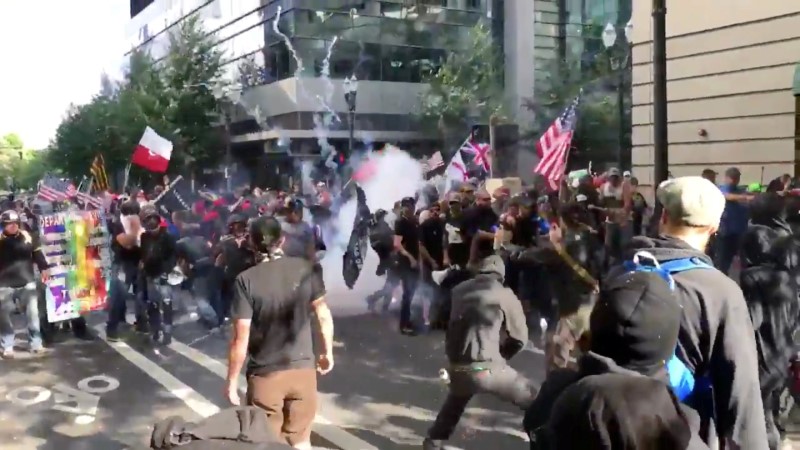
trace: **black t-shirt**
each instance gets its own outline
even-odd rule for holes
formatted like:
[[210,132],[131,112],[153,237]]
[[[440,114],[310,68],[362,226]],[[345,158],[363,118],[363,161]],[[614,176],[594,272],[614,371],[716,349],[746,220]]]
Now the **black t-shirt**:
[[[396,221],[394,234],[402,238],[402,245],[404,249],[416,259],[419,257],[419,226],[415,219],[411,219],[403,217],[399,217]],[[400,266],[405,266],[409,265],[408,259],[403,256],[399,256]]]
[[232,319],[252,319],[248,352],[247,375],[263,375],[281,370],[315,368],[311,319],[313,311],[311,303],[324,296],[325,292],[323,281],[310,262],[302,258],[282,257],[275,260],[261,263],[241,273],[235,280],[232,313]]
[[442,263],[443,255],[443,244],[444,222],[438,218],[431,218],[420,224],[420,239],[422,244],[427,250],[432,258],[437,261],[438,265]]
[[139,247],[135,247],[128,249],[122,247],[116,239],[118,235],[126,233],[121,222],[115,221],[110,223],[109,224],[109,230],[111,237],[111,248],[115,258],[115,262],[123,264],[132,264],[136,265],[139,263],[141,255],[141,251]]
[[[475,235],[477,235],[478,231],[491,232],[495,231],[498,225],[499,217],[491,207],[485,208],[474,206],[464,212],[464,228],[467,245],[470,245]],[[478,246],[479,256],[487,256],[493,253],[493,248],[494,244],[493,240],[484,239]]]
[[539,234],[539,227],[538,216],[529,216],[525,217],[519,217],[515,222],[511,242],[512,244],[527,248],[535,245]]

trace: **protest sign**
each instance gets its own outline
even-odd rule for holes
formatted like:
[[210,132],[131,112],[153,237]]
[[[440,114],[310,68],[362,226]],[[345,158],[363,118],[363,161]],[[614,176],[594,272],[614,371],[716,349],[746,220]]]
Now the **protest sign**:
[[50,278],[47,283],[45,292],[48,322],[55,322],[79,317],[81,313],[105,308],[107,298],[110,267],[111,262],[109,234],[102,213],[98,211],[70,211],[40,217],[39,222],[42,249],[50,265]]

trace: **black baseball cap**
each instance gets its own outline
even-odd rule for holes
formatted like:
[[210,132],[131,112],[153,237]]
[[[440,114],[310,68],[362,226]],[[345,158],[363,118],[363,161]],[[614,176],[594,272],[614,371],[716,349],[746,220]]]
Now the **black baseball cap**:
[[414,206],[416,205],[416,201],[414,197],[404,197],[400,202],[401,206]]
[[620,366],[640,371],[647,375],[660,368],[671,358],[676,348],[681,318],[681,308],[666,281],[654,272],[629,272],[613,278],[601,289],[598,300],[592,312],[590,319],[591,351],[612,359]]

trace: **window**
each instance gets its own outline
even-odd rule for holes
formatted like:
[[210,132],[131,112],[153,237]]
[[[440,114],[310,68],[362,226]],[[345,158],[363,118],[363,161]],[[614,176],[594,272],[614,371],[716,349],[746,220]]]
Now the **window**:
[[293,76],[294,62],[285,42],[282,41],[270,46],[265,49],[265,66],[266,76],[275,81],[284,79]]
[[409,61],[410,57],[410,50],[408,47],[394,46],[382,46],[382,52],[381,65],[382,69],[383,81],[404,82],[409,82],[411,78]]

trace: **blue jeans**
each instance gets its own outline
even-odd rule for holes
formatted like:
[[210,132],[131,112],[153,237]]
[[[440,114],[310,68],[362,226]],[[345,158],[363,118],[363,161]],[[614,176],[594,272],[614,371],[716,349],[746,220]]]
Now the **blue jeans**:
[[[129,264],[120,264],[113,267],[111,273],[108,304],[108,313],[107,332],[115,332],[120,323],[124,323],[127,310],[127,300],[129,295],[129,291],[133,288],[135,293],[137,285],[138,269],[135,265]],[[146,316],[146,311],[145,304],[137,295],[135,298],[135,312],[137,320],[143,323]]]
[[210,268],[202,267],[196,267],[193,274],[190,276],[191,286],[190,292],[192,292],[194,300],[197,306],[197,312],[204,323],[212,328],[217,326],[221,323],[217,310],[212,302],[216,299],[217,295],[212,291],[213,287],[213,282]]
[[43,347],[39,313],[38,294],[36,284],[33,282],[23,287],[17,288],[12,288],[6,287],[0,288],[0,344],[3,350],[12,350],[15,340],[15,334],[13,325],[11,319],[11,315],[15,309],[14,299],[15,299],[25,306],[25,310],[27,322],[28,337],[31,349],[39,349]]

